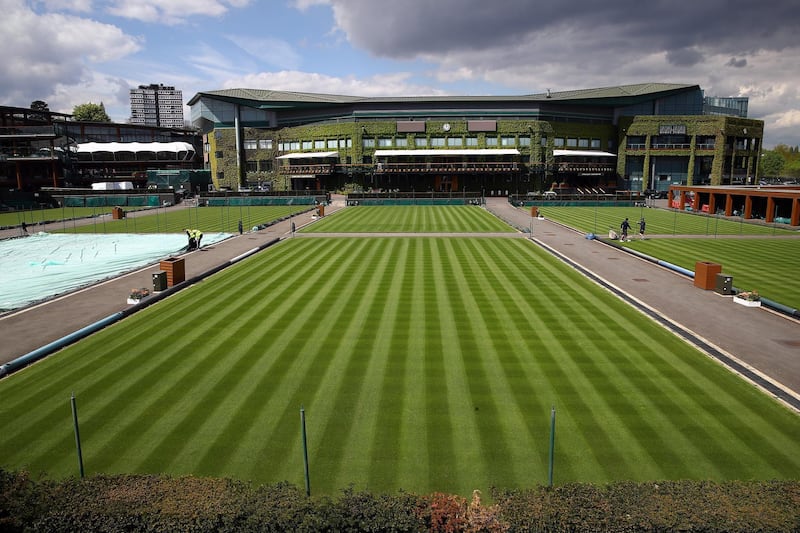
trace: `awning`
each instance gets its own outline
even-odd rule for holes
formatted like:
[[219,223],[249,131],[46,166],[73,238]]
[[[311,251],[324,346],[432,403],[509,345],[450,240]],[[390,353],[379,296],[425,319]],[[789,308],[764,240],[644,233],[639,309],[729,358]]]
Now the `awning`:
[[599,151],[577,150],[553,150],[554,157],[565,156],[597,157],[617,157],[617,154],[607,152]]
[[151,142],[147,143],[135,142],[121,143],[123,142],[110,142],[106,143],[94,142],[82,143],[77,145],[77,153],[84,153],[109,152],[111,153],[128,152],[136,153],[141,152],[169,152],[174,153],[194,151],[194,147],[190,144],[185,142]]
[[327,152],[302,152],[286,154],[278,157],[275,159],[291,159],[314,158],[319,158],[338,157],[339,153],[338,151],[329,151]]
[[454,150],[444,149],[419,149],[415,150],[376,150],[374,155],[377,157],[416,156],[502,156],[521,155],[517,149],[458,149]]

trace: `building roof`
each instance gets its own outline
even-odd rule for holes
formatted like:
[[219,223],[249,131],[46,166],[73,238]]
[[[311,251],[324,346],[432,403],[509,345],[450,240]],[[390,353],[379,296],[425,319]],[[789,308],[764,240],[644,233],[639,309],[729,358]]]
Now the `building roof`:
[[562,91],[548,91],[544,93],[512,96],[461,96],[457,95],[441,96],[373,97],[352,96],[240,88],[198,92],[187,104],[192,105],[204,96],[241,103],[253,107],[269,108],[292,107],[338,104],[406,102],[440,102],[447,101],[452,102],[481,101],[485,102],[498,101],[555,101],[577,103],[595,103],[599,100],[617,104],[624,101],[634,103],[644,98],[649,98],[689,90],[699,90],[700,86],[692,84],[645,83],[601,88]]

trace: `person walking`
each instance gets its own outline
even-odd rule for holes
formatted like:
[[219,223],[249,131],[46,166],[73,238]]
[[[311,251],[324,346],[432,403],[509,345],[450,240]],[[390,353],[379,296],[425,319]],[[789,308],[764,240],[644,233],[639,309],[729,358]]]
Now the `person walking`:
[[645,218],[641,218],[639,222],[639,234],[641,239],[644,239],[646,226]]
[[21,230],[23,235],[27,235],[28,234],[27,225],[26,221],[23,220],[21,226]]
[[238,231],[241,236],[243,233],[243,224],[241,220],[239,220],[238,225]]
[[626,217],[621,224],[621,241],[626,241],[628,236],[628,232],[630,228],[630,226],[629,219]]

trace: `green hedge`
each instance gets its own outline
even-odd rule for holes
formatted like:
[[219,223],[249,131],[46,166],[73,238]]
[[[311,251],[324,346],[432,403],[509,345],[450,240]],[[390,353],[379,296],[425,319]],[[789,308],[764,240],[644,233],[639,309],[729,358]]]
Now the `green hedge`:
[[437,493],[423,497],[409,493],[375,494],[346,489],[337,498],[309,497],[288,483],[255,487],[248,483],[226,479],[134,475],[94,476],[85,480],[33,481],[27,473],[0,471],[0,531],[85,532],[147,531],[158,532],[378,531],[491,532],[515,531],[546,532],[591,531],[622,532],[698,531],[709,532],[800,531],[800,481],[764,481],[716,483],[704,481],[620,482],[604,486],[577,484],[512,491],[493,491],[494,504],[483,504],[477,490],[470,501],[458,495]]

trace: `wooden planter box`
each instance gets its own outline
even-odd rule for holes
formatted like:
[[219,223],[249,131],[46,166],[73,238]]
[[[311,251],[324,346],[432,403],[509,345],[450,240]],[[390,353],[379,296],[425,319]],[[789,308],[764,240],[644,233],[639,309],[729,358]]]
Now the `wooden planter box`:
[[167,276],[167,287],[171,287],[184,281],[185,281],[185,260],[182,258],[169,258],[160,262],[160,270],[166,272]]
[[722,265],[705,261],[701,261],[696,263],[695,268],[694,284],[695,286],[705,290],[712,290],[716,288],[716,276],[722,272]]

